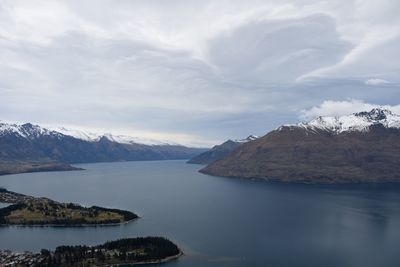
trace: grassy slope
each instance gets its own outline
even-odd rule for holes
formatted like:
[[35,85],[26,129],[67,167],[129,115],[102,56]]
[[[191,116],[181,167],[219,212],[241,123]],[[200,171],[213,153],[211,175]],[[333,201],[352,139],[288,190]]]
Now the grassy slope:
[[80,222],[89,224],[100,223],[104,223],[112,221],[116,223],[120,223],[124,222],[124,217],[120,214],[113,212],[109,212],[105,211],[97,212],[89,208],[73,209],[68,208],[67,204],[63,204],[57,205],[57,208],[53,208],[50,206],[44,206],[44,207],[34,204],[22,209],[14,211],[8,216],[6,218],[10,224],[39,224],[55,222],[58,220],[64,220],[67,222]]
[[138,218],[136,214],[128,211],[113,209],[109,209],[95,206],[87,208],[76,204],[68,203],[61,203],[45,198],[36,198],[14,193],[3,189],[0,192],[0,200],[6,201],[12,197],[12,202],[17,204],[1,209],[0,210],[0,224],[23,225],[49,225],[53,224],[58,225],[107,224],[123,223]]

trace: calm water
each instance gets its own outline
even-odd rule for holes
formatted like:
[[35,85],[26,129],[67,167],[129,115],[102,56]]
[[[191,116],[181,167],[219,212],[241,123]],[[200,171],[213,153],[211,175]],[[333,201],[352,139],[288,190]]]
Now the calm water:
[[42,248],[51,248],[63,244],[96,244],[123,237],[158,235],[168,237],[184,249],[186,256],[166,266],[232,266],[313,267],[344,267],[348,266],[373,267],[400,266],[400,186],[327,187],[260,183],[207,176],[197,173],[199,166],[186,164],[182,161],[156,161],[152,162],[137,162],[90,164],[80,165],[86,171],[23,174],[0,177],[0,185],[14,191],[36,196],[44,196],[60,201],[127,209],[138,213],[142,218],[128,225],[112,227],[66,228],[38,227],[0,227],[0,249],[27,250],[38,250]]

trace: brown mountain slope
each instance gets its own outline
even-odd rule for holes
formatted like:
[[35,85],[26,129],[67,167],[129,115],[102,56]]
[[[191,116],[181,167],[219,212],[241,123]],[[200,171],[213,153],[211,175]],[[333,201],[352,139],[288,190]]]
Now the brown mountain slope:
[[269,133],[260,139],[244,144],[227,157],[211,164],[201,170],[202,173],[219,176],[245,178],[256,178],[271,181],[330,184],[339,183],[386,182],[400,182],[400,129],[387,128],[380,124],[369,126],[369,131],[349,131],[336,134],[329,131],[319,130],[311,130],[294,126],[285,126]]

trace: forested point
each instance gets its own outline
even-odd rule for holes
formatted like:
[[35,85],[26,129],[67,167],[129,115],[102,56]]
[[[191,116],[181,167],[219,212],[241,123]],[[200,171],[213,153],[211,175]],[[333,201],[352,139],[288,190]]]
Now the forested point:
[[124,264],[130,264],[152,262],[152,263],[163,262],[169,259],[173,259],[178,257],[183,254],[180,249],[172,242],[167,239],[160,237],[145,237],[141,238],[128,238],[107,242],[101,245],[93,246],[59,246],[53,251],[43,249],[40,254],[41,260],[35,267],[44,267],[63,266],[67,267],[90,266]]

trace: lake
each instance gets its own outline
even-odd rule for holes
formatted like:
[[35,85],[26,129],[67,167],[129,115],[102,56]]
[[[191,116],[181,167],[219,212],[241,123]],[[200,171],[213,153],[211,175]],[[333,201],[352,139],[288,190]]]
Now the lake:
[[400,185],[338,186],[321,186],[276,184],[207,176],[197,172],[201,166],[187,164],[183,161],[150,161],[144,162],[100,163],[79,165],[85,171],[36,173],[0,176],[0,186],[12,191],[35,196],[44,196],[59,201],[126,209],[137,213],[141,218],[130,224],[119,226],[74,228],[62,227],[0,227],[0,249],[11,249],[16,251],[49,249],[66,244],[82,244],[91,245],[126,237],[155,235],[168,237],[183,249],[186,255],[177,261],[169,263],[165,266],[214,266],[329,267],[387,267],[400,267]]
[[3,208],[8,206],[11,204],[5,203],[0,203],[0,208]]

